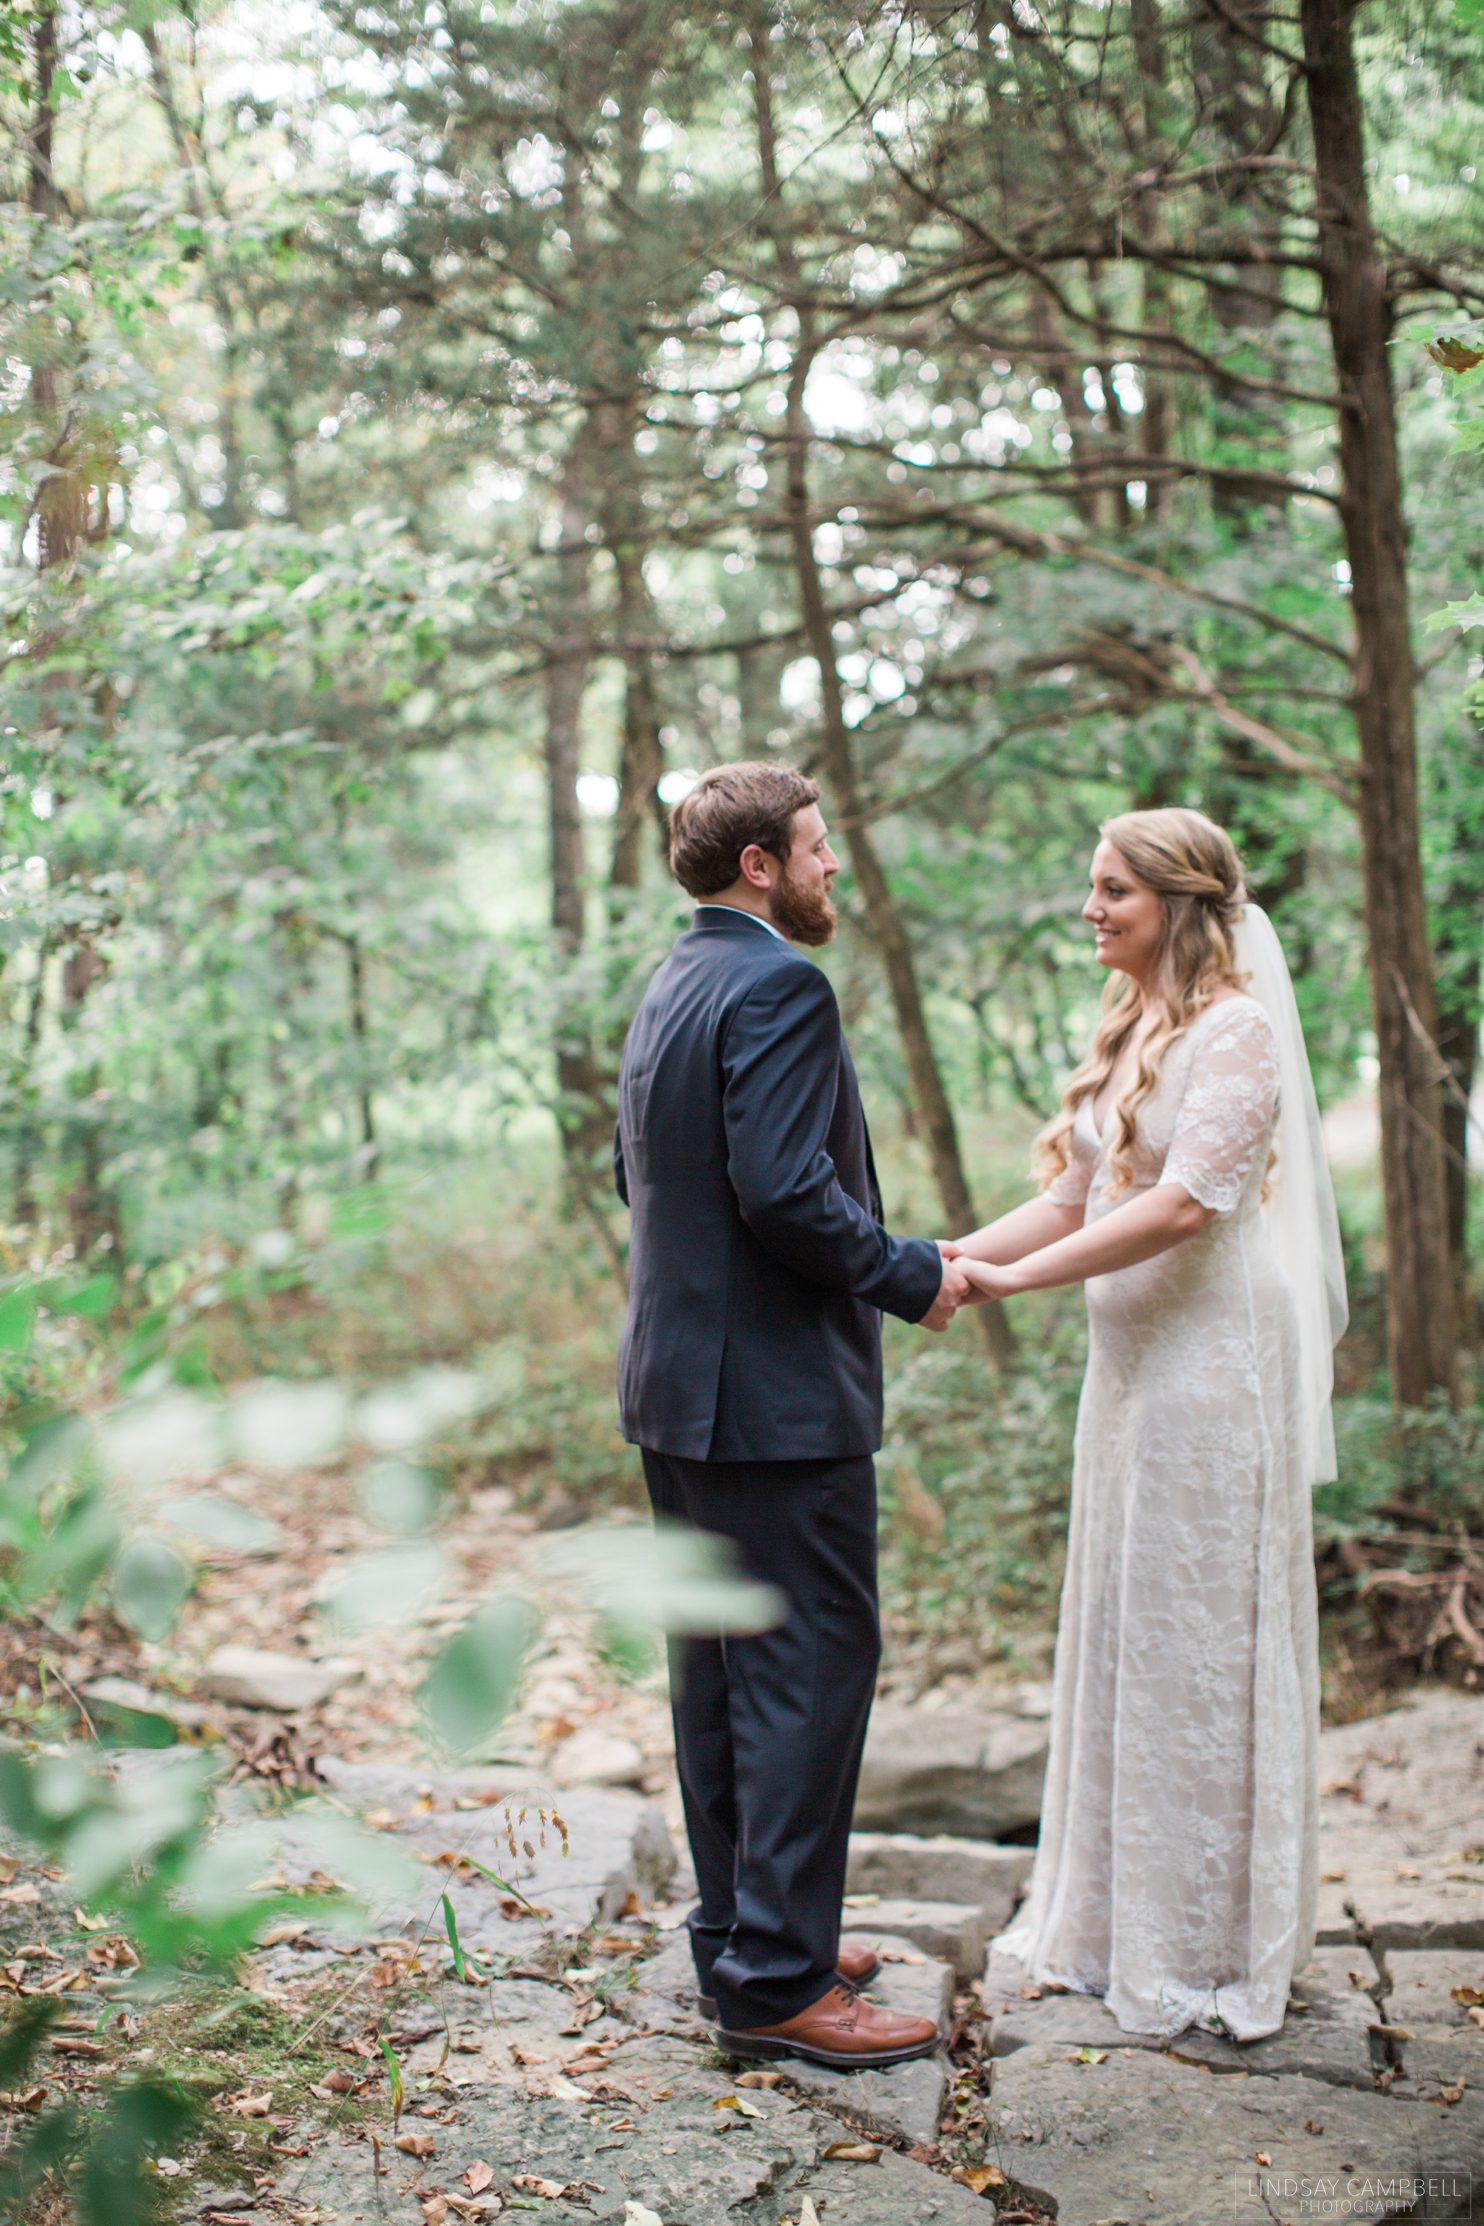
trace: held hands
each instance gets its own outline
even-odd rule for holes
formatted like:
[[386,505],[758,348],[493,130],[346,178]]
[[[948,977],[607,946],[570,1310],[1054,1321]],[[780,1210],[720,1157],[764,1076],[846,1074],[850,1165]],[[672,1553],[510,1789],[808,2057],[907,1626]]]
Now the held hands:
[[919,1325],[931,1331],[944,1331],[960,1306],[1009,1297],[1017,1288],[1011,1268],[993,1266],[966,1256],[959,1244],[951,1240],[936,1240],[944,1265],[939,1291],[934,1303]]
[[962,1264],[958,1260],[949,1258],[946,1248],[940,1245],[943,1258],[942,1276],[937,1296],[926,1314],[921,1318],[919,1326],[934,1332],[944,1332],[958,1310],[971,1296],[969,1279]]

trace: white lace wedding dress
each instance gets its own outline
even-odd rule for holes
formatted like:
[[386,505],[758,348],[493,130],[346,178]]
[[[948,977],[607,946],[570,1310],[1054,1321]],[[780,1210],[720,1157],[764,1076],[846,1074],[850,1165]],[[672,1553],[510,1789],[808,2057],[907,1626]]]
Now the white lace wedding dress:
[[[1209,1005],[1168,1052],[1154,1096],[1139,1110],[1135,1191],[1176,1180],[1216,1214],[1200,1233],[1145,1263],[1087,1280],[1090,1355],[1078,1418],[1067,1563],[1056,1650],[1050,1744],[1039,1845],[1027,1902],[995,1945],[1022,1959],[1030,1979],[1103,1994],[1124,2029],[1172,2036],[1193,2023],[1251,2040],[1282,2026],[1291,1976],[1312,1954],[1317,1896],[1318,1653],[1309,1484],[1303,1463],[1293,1296],[1265,1237],[1261,1196],[1276,1114],[1278,1070],[1271,1028],[1262,1006],[1241,995]],[[1089,1223],[1110,1209],[1104,1148],[1084,1099],[1072,1134],[1070,1163],[1049,1194],[1066,1203],[1085,1199]]]

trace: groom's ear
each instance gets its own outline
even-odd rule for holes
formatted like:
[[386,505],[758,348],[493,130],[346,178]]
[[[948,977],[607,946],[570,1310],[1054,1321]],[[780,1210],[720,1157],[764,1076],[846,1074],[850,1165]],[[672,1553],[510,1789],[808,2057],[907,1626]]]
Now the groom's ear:
[[741,852],[739,860],[739,874],[750,886],[763,890],[770,889],[778,862],[774,855],[758,843],[748,843]]

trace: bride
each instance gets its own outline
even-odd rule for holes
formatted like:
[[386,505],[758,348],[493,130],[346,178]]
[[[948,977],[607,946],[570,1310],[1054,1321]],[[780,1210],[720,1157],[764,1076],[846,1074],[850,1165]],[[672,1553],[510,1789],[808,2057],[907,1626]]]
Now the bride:
[[1194,2023],[1252,2040],[1281,2027],[1291,1977],[1311,1956],[1316,1922],[1318,1658],[1309,1490],[1333,1469],[1331,1346],[1346,1322],[1338,1230],[1302,1035],[1281,948],[1266,916],[1245,899],[1237,855],[1226,833],[1193,809],[1122,814],[1102,827],[1084,913],[1111,979],[1091,1050],[1039,1140],[1042,1195],[949,1247],[985,1298],[1084,1282],[1091,1338],[1078,1424],[1041,1834],[1027,1902],[996,1945],[1023,1961],[1030,1979],[1103,1995],[1124,2030],[1172,2036]]

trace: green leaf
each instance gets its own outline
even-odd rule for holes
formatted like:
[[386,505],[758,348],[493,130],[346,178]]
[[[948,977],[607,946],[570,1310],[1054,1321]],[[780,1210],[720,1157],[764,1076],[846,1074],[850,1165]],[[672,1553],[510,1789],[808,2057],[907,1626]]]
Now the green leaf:
[[0,1295],[0,1350],[24,1351],[30,1343],[36,1312],[36,1294],[33,1286],[16,1286]]
[[1425,620],[1425,630],[1431,632],[1441,631],[1451,627],[1472,627],[1484,625],[1484,594],[1477,594],[1468,598],[1449,603],[1439,610],[1429,613]]
[[499,1722],[510,1705],[536,1622],[528,1603],[509,1594],[492,1600],[456,1632],[434,1664],[422,1688],[421,1698],[437,1737],[448,1749],[467,1748]]
[[455,1915],[449,1896],[445,1890],[440,1898],[455,1971],[461,1982],[467,1978],[467,1967],[459,1939]]
[[176,1548],[155,1533],[140,1532],[126,1542],[120,1552],[113,1570],[113,1602],[121,1620],[144,1639],[161,1640],[172,1627],[190,1589],[192,1572]]
[[47,2033],[62,2013],[63,2004],[55,1998],[33,1998],[17,2001],[0,2026],[0,2089],[14,2091],[28,2084],[32,2063],[45,2044]]
[[145,2168],[153,2154],[176,2144],[193,2123],[197,2113],[179,2088],[151,2081],[113,2088],[98,2131],[87,2145],[76,2180],[76,2207],[79,2226],[147,2226],[158,2210],[154,2177]]
[[188,1494],[159,1506],[159,1520],[204,1544],[235,1552],[268,1552],[282,1542],[283,1532],[277,1523],[214,1493]]
[[552,1568],[584,1591],[606,1625],[613,1630],[659,1629],[672,1633],[703,1635],[766,1630],[778,1623],[786,1605],[777,1591],[742,1574],[728,1540],[680,1526],[602,1525],[564,1539],[547,1551]]
[[378,2035],[378,2046],[387,2065],[394,2120],[400,2116],[405,2100],[405,2088],[399,2061],[386,2039]]
[[117,1278],[110,1274],[100,1272],[69,1293],[62,1293],[48,1301],[53,1312],[60,1314],[74,1314],[90,1318],[99,1318],[111,1311],[118,1288]]
[[354,1557],[341,1581],[323,1603],[323,1612],[336,1630],[347,1633],[391,1626],[412,1619],[444,1573],[445,1557],[440,1548],[432,1543],[402,1544],[373,1550]]

